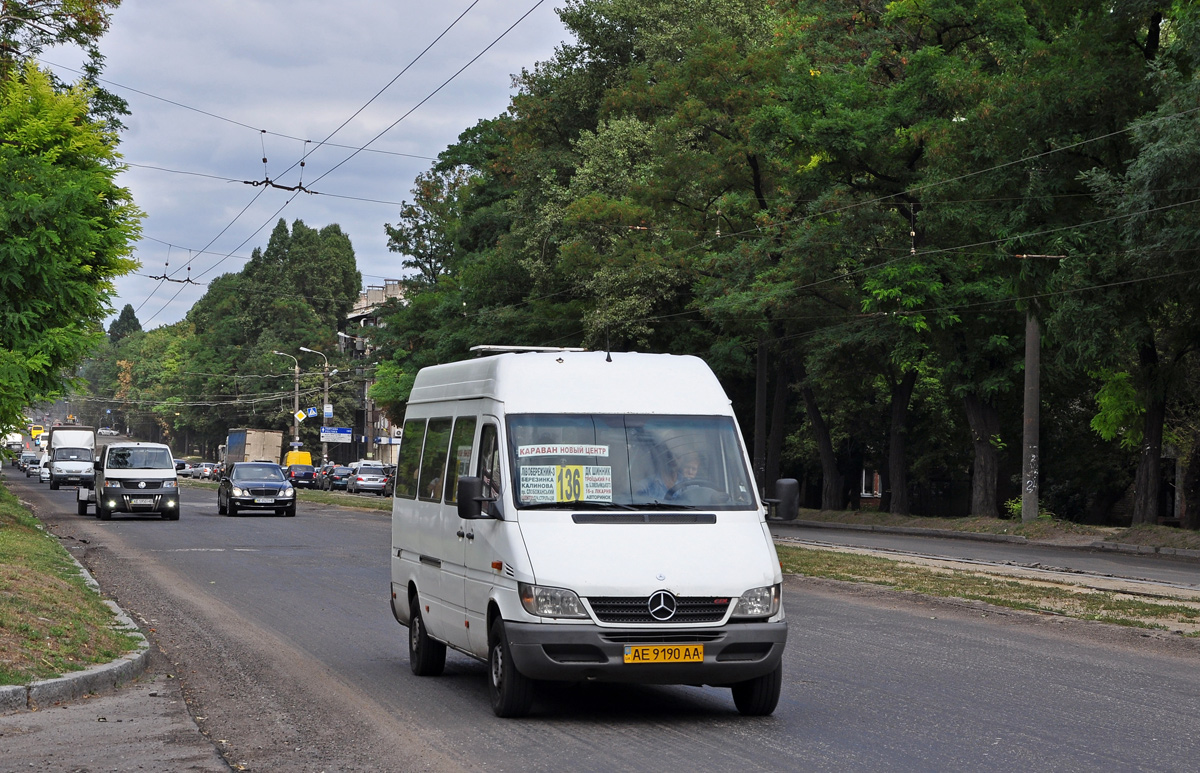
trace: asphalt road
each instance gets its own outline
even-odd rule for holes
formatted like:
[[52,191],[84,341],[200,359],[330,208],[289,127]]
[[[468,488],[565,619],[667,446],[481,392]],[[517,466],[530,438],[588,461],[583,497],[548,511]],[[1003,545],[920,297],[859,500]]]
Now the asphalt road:
[[548,686],[540,691],[531,718],[498,720],[489,709],[483,664],[451,654],[444,677],[418,679],[408,670],[405,632],[387,610],[389,523],[382,513],[302,504],[297,518],[217,516],[214,492],[184,488],[181,521],[126,519],[104,522],[74,514],[73,493],[9,478],[13,491],[35,504],[42,518],[144,630],[175,669],[192,717],[232,765],[255,771],[412,770],[564,771],[947,770],[1193,770],[1196,763],[1195,716],[1200,715],[1200,643],[1193,639],[994,609],[971,603],[928,599],[839,583],[789,578],[784,589],[790,627],[783,696],[774,717],[749,719],[737,715],[727,689],[687,687]]

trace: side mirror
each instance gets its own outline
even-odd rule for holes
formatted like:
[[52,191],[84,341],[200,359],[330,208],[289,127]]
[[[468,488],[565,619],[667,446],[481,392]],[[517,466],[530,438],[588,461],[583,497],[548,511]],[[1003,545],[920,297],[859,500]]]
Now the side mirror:
[[496,501],[493,497],[484,496],[484,483],[482,478],[477,476],[460,476],[458,480],[458,499],[457,504],[458,514],[461,519],[480,519],[486,517],[482,514],[484,503]]
[[799,483],[796,479],[786,478],[776,481],[775,492],[777,499],[777,516],[779,520],[791,521],[797,519],[800,499],[800,488]]

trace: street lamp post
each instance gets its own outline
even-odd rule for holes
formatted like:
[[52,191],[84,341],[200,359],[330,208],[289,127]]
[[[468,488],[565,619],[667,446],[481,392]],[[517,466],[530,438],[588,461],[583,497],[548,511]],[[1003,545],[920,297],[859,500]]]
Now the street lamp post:
[[279,351],[273,351],[272,353],[279,356],[284,356],[293,359],[295,365],[294,374],[294,409],[293,413],[294,425],[294,441],[292,445],[294,449],[298,449],[300,445],[299,432],[299,393],[299,380],[300,372],[298,360],[295,356]]
[[[305,352],[318,354],[323,357],[324,392],[324,396],[322,408],[322,427],[328,426],[329,422],[329,409],[330,405],[329,400],[329,381],[330,375],[328,358],[321,352],[302,346],[298,350]],[[321,444],[322,462],[328,462],[328,442],[323,439]]]

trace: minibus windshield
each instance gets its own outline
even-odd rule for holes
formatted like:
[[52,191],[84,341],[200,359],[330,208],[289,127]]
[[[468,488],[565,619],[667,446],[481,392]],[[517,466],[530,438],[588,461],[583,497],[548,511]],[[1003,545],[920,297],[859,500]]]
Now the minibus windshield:
[[509,447],[515,498],[518,508],[558,509],[627,510],[631,508],[741,510],[757,507],[736,426],[730,417],[641,415],[529,414],[508,416]]

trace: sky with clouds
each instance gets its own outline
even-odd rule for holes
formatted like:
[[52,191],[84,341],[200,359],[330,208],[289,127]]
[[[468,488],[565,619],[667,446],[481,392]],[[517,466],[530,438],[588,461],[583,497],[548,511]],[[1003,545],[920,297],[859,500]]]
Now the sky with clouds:
[[[100,47],[105,57],[104,86],[128,101],[130,111],[119,149],[129,167],[120,178],[146,216],[135,254],[143,267],[118,281],[115,312],[131,303],[145,329],[179,321],[205,291],[205,286],[154,279],[166,275],[203,284],[224,273],[239,271],[255,247],[264,247],[277,219],[302,220],[312,228],[337,223],[351,238],[365,286],[401,277],[400,255],[388,251],[384,223],[396,223],[400,202],[410,198],[413,181],[462,131],[505,110],[512,94],[512,75],[548,59],[567,36],[551,0],[399,0],[123,0]],[[78,55],[50,48],[40,60],[66,80],[77,80]],[[312,194],[244,183],[268,178],[283,186],[304,185]],[[319,144],[353,116],[324,146]]]

